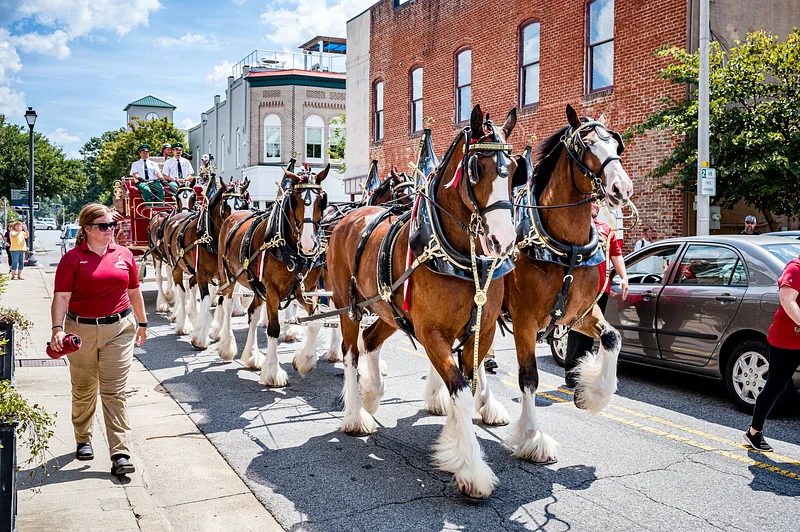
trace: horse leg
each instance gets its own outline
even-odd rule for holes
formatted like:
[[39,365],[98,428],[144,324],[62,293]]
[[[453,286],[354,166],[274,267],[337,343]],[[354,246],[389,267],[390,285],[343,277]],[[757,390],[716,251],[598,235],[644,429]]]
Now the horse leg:
[[488,381],[486,377],[486,372],[483,364],[478,364],[478,380],[475,399],[475,412],[479,414],[483,423],[489,426],[504,426],[509,424],[510,420],[510,415],[504,406],[496,399],[488,385]]
[[176,322],[177,317],[179,310],[178,292],[182,290],[183,276],[182,270],[179,268],[173,268],[167,278],[171,286],[172,294],[172,307],[169,318],[172,323]]
[[175,332],[179,335],[185,335],[192,332],[192,324],[187,318],[187,311],[188,301],[191,297],[192,293],[191,289],[185,290],[183,283],[183,274],[181,270],[177,268],[173,271],[173,275],[176,285],[176,303]]
[[[286,330],[281,332],[281,340],[285,342],[295,342],[301,340],[303,337],[303,328],[297,325],[290,325]],[[296,301],[292,301],[286,308],[284,317],[286,321],[293,322],[296,318],[299,307],[299,303]]]
[[375,420],[363,406],[358,384],[358,364],[359,356],[358,337],[360,333],[359,323],[351,321],[347,315],[341,315],[340,320],[340,325],[342,329],[342,350],[345,354],[344,359],[344,383],[342,393],[344,409],[341,428],[342,432],[355,435],[364,435],[373,433],[376,429]]
[[341,342],[342,340],[340,331],[338,327],[330,327],[330,337],[329,346],[327,350],[326,357],[327,361],[331,363],[341,362],[343,360],[341,348]]
[[153,261],[157,291],[157,312],[167,312],[171,309],[165,295],[163,283],[164,284],[162,268],[162,262],[154,257]]
[[189,296],[187,302],[187,315],[190,320],[194,321],[197,316],[198,312],[197,303],[197,299],[198,285],[196,284],[191,285],[192,281],[190,279],[190,288],[188,292]]
[[440,416],[448,414],[451,401],[446,387],[444,382],[439,374],[436,370],[433,365],[430,364],[425,393],[425,408],[430,414]]
[[234,293],[233,298],[232,316],[236,317],[240,317],[245,315],[248,313],[244,307],[242,302],[243,296]]
[[306,332],[302,344],[295,353],[292,363],[293,366],[303,377],[317,365],[316,348],[319,334],[322,328],[322,323],[318,321],[313,321],[308,323]]
[[[163,290],[165,299],[169,305],[174,305],[176,296],[175,284],[172,275],[166,275],[166,285]],[[169,269],[169,264],[167,264],[167,268]]]
[[601,309],[595,304],[591,313],[578,323],[575,329],[585,335],[600,339],[600,347],[597,354],[587,353],[581,360],[573,371],[577,384],[575,389],[574,400],[576,406],[592,413],[598,413],[607,405],[617,388],[617,362],[621,344],[621,335],[604,318]]
[[518,422],[513,426],[510,436],[506,439],[506,443],[513,451],[513,455],[524,460],[542,464],[556,463],[558,443],[541,431],[536,415],[535,394],[539,384],[539,379],[536,358],[536,333],[537,327],[518,327],[515,331],[515,344],[517,352],[519,367],[519,384],[522,394],[522,410]]
[[241,363],[246,367],[253,369],[259,369],[262,367],[263,357],[259,351],[257,333],[259,323],[262,310],[262,305],[263,301],[259,298],[254,298],[248,309],[248,323],[249,327],[247,339],[241,357]]
[[360,382],[362,399],[365,409],[371,414],[375,415],[385,391],[383,376],[380,370],[380,351],[383,344],[395,331],[393,327],[379,319],[360,333],[358,339],[358,350],[365,357],[366,367],[362,373]]
[[210,328],[209,335],[212,341],[219,341],[221,332],[223,317],[223,307],[222,303],[225,298],[222,296],[213,296],[212,299],[215,298],[217,302],[213,313],[213,317]]
[[[498,480],[484,459],[474,429],[472,418],[474,403],[469,385],[456,364],[451,354],[451,343],[447,341],[435,330],[428,334],[421,333],[420,339],[427,351],[429,358],[446,385],[451,397],[451,404],[444,427],[434,447],[434,461],[440,469],[454,474],[454,478],[460,492],[471,498],[482,499],[491,495]],[[485,345],[484,350],[488,350],[489,345]]]
[[211,296],[209,292],[209,285],[205,282],[198,285],[200,294],[200,304],[199,309],[195,318],[192,322],[192,326],[194,330],[191,340],[192,346],[198,349],[203,350],[207,348],[209,343],[208,335],[210,326],[211,318],[210,314]]
[[229,362],[234,359],[237,351],[237,347],[236,340],[231,327],[231,312],[232,302],[231,297],[224,296],[222,304],[222,314],[220,331],[221,335],[218,347],[218,354],[225,362]]
[[268,290],[267,294],[266,307],[268,321],[267,330],[267,348],[266,357],[262,365],[259,382],[263,385],[271,387],[282,387],[288,385],[288,380],[287,373],[279,365],[277,354],[278,339],[280,332],[280,325],[278,308],[279,302],[274,290]]

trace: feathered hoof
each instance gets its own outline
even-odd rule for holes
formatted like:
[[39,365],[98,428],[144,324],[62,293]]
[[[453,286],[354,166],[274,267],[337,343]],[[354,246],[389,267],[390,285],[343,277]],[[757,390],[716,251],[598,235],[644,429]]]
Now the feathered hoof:
[[467,475],[460,472],[455,474],[454,478],[457,488],[462,495],[474,500],[484,500],[491,496],[498,482],[497,478],[487,464],[482,463],[476,465],[476,470],[473,474]]
[[275,388],[284,387],[288,385],[288,376],[286,372],[282,368],[278,367],[274,375],[264,375],[262,374],[259,381],[261,385],[268,387]]
[[549,465],[558,462],[557,452],[559,444],[551,437],[541,431],[537,431],[531,435],[530,432],[523,434],[516,433],[505,441],[513,451],[513,455],[518,458],[535,464],[544,465]]
[[292,343],[297,342],[302,340],[303,336],[303,332],[296,327],[292,326],[283,334],[279,338],[279,340],[285,343]]
[[247,368],[252,370],[256,370],[261,369],[264,360],[264,356],[259,352],[257,353],[251,353],[250,357],[244,360],[242,360],[242,364]]
[[182,327],[176,327],[176,331],[175,331],[177,335],[182,336],[191,334],[193,331],[191,324],[187,324]]
[[446,388],[442,388],[439,392],[426,398],[425,407],[428,413],[438,416],[444,416],[448,414],[452,404]]
[[161,313],[165,313],[170,312],[171,309],[169,304],[165,302],[160,304],[157,307],[157,312]]
[[342,419],[341,431],[354,436],[363,436],[371,434],[376,431],[376,424],[374,418],[364,409],[361,407],[357,413],[347,415]]
[[343,361],[341,350],[335,349],[327,352],[326,356],[326,360],[330,363],[335,363]]
[[491,396],[487,402],[480,408],[479,413],[483,424],[494,427],[499,426],[504,426],[510,424],[510,417],[507,410],[505,408],[498,400]]
[[300,352],[295,354],[292,361],[292,367],[299,373],[301,377],[305,377],[308,373],[316,367],[316,357],[313,355],[309,357],[304,353]]
[[209,342],[198,339],[193,338],[191,341],[191,344],[193,348],[199,351],[202,351],[208,348],[208,343]]

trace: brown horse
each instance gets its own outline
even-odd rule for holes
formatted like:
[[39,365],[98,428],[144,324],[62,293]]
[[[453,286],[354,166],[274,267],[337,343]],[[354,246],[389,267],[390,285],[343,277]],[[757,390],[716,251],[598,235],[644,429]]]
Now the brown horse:
[[[230,297],[237,282],[257,294],[248,310],[249,333],[242,355],[242,365],[253,368],[261,368],[260,382],[265,385],[278,387],[287,385],[287,373],[278,365],[277,346],[280,333],[279,304],[293,294],[311,314],[314,306],[305,301],[302,294],[303,289],[310,291],[315,288],[319,279],[324,252],[321,240],[320,221],[328,200],[321,184],[331,169],[328,165],[316,175],[309,171],[301,176],[285,168],[281,193],[269,211],[254,213],[237,213],[228,218],[223,226],[217,267],[223,284],[219,292],[224,297],[222,334],[218,351],[223,360],[230,361],[236,356],[237,347],[230,326]],[[296,355],[293,364],[303,376],[316,364],[314,347],[321,323],[310,326],[303,344]],[[266,301],[268,342],[266,358],[261,356],[257,341],[258,310]]]
[[[619,134],[606,128],[603,117],[597,121],[580,118],[571,106],[566,106],[567,125],[541,144],[539,164],[532,171],[517,216],[520,221],[518,228],[521,240],[515,269],[505,278],[505,304],[513,319],[515,343],[519,365],[519,385],[523,395],[521,416],[508,442],[517,457],[544,464],[556,460],[556,443],[540,429],[535,413],[535,393],[539,383],[535,352],[538,332],[547,327],[552,320],[560,324],[572,324],[574,330],[601,340],[599,355],[585,357],[576,370],[578,384],[573,399],[578,407],[596,414],[606,405],[616,390],[616,364],[621,342],[620,335],[603,317],[602,312],[595,303],[599,284],[598,261],[605,260],[592,219],[592,204],[595,198],[604,198],[609,208],[618,208],[629,201],[634,186],[619,160],[623,147]],[[519,168],[528,167],[523,157]],[[566,299],[562,288],[568,281]]]
[[[249,208],[249,196],[247,192],[250,181],[224,183],[212,194],[207,206],[199,211],[175,214],[166,221],[163,237],[172,269],[172,279],[179,288],[176,292],[176,334],[192,333],[191,344],[198,349],[206,349],[209,343],[209,330],[211,326],[211,317],[209,313],[211,298],[209,287],[218,274],[216,252],[221,228],[226,218],[233,212]],[[196,308],[194,291],[196,286],[200,290],[200,309]],[[189,276],[189,290],[183,285],[184,273]],[[191,323],[187,322],[187,317],[191,319]]]
[[[467,378],[473,371],[474,324],[477,310],[472,301],[482,303],[478,352],[484,354],[491,345],[502,301],[503,283],[499,280],[486,287],[487,281],[498,278],[513,266],[507,255],[512,249],[515,237],[510,203],[511,180],[516,164],[509,154],[511,146],[505,142],[516,124],[516,109],[512,109],[502,127],[497,129],[476,105],[472,112],[470,126],[458,134],[409,215],[399,219],[381,207],[363,207],[348,214],[335,229],[329,246],[327,262],[337,308],[350,307],[352,312],[340,318],[345,358],[343,432],[358,434],[371,433],[376,429],[372,414],[376,411],[384,390],[377,354],[385,340],[399,328],[414,336],[423,345],[433,365],[446,384],[452,400],[449,416],[434,451],[439,468],[454,473],[458,489],[471,497],[482,498],[490,496],[497,480],[483,458],[472,424],[473,400]],[[404,310],[402,290],[393,292],[389,286],[406,272],[409,241],[418,266],[409,277],[410,308]],[[381,293],[383,299],[369,307],[379,318],[360,335],[357,302],[374,297]],[[453,343],[461,339],[465,346],[460,368],[452,354]],[[357,381],[359,355],[366,355],[367,371]],[[476,293],[473,267],[478,273],[482,292]]]
[[167,312],[174,301],[175,295],[171,276],[167,276],[167,285],[164,289],[164,281],[162,273],[162,265],[168,262],[163,237],[163,230],[167,219],[176,213],[193,211],[196,203],[197,197],[193,187],[194,180],[183,183],[175,193],[175,211],[159,211],[148,221],[148,230],[149,252],[152,258],[157,286],[157,312]]

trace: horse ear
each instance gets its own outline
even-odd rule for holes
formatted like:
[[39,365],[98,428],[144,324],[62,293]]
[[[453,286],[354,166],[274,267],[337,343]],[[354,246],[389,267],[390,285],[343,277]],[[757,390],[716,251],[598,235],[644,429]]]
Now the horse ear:
[[566,110],[566,114],[568,122],[573,129],[577,129],[581,124],[580,118],[577,113],[571,105],[567,103]]
[[484,116],[479,104],[476,104],[473,109],[471,115],[470,121],[471,135],[472,138],[481,138],[483,135],[483,128]]
[[624,149],[624,145],[623,140],[618,132],[611,130],[609,130],[609,132],[614,139],[615,139],[618,144],[617,151],[617,155],[621,155],[623,153]]
[[397,169],[396,165],[392,165],[390,169],[390,178],[392,182],[396,184],[400,182],[400,177],[397,171]]
[[330,168],[330,163],[328,163],[324,169],[316,175],[315,180],[315,184],[320,184],[327,176],[329,172]]
[[245,178],[242,184],[241,191],[239,191],[243,193],[246,192],[251,182],[249,179],[249,177],[245,177]]
[[606,128],[610,127],[610,123],[607,116],[606,117],[605,113],[601,113],[597,120],[600,123]]
[[516,124],[517,119],[516,106],[509,111],[505,122],[502,127],[502,130],[506,138],[507,139],[511,134]]
[[285,170],[284,171],[284,176],[283,183],[285,183],[287,179],[291,181],[294,185],[300,182],[300,176],[292,172]]

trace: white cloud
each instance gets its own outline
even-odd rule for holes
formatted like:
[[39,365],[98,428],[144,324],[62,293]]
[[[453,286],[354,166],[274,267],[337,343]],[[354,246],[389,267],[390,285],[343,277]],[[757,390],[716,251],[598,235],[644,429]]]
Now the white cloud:
[[68,46],[68,36],[63,30],[57,30],[49,35],[44,35],[36,33],[30,33],[13,37],[14,42],[22,51],[51,56],[58,59],[67,59],[70,55],[70,50]]
[[198,124],[198,122],[191,118],[184,118],[180,123],[178,128],[186,130],[190,129]]
[[6,86],[0,85],[0,114],[16,117],[22,117],[25,109],[25,97],[24,93],[16,91],[10,87]]
[[247,2],[245,1],[247,0],[232,0],[232,2],[238,6],[240,6]]
[[228,61],[224,61],[220,63],[213,66],[211,73],[210,71],[206,76],[206,81],[212,83],[219,83],[225,81],[231,75],[232,71],[233,63]]
[[80,143],[80,136],[70,134],[66,129],[62,128],[56,128],[55,130],[45,135],[52,143],[60,145]]
[[317,35],[337,36],[344,37],[346,33],[346,21],[360,13],[374,4],[376,0],[336,0],[326,3],[315,0],[289,0],[283,2],[281,7],[277,9],[271,5],[260,16],[261,22],[268,27],[267,41],[278,43],[284,46],[288,43],[292,46],[296,46]]
[[204,35],[187,32],[178,38],[168,37],[161,37],[156,40],[156,45],[162,48],[187,48],[191,47],[198,48],[203,48],[211,50],[215,50],[219,48],[219,43],[217,38],[214,34]]
[[17,91],[11,86],[13,81],[12,74],[19,72],[23,67],[15,47],[11,41],[8,32],[4,29],[0,27],[0,114],[11,116],[20,117],[24,111],[24,93]]
[[147,26],[150,13],[159,10],[161,6],[159,0],[21,0],[18,9],[19,15],[32,17],[45,26],[60,27],[66,31],[71,38],[85,35],[96,29],[114,31],[121,36],[141,25]]

